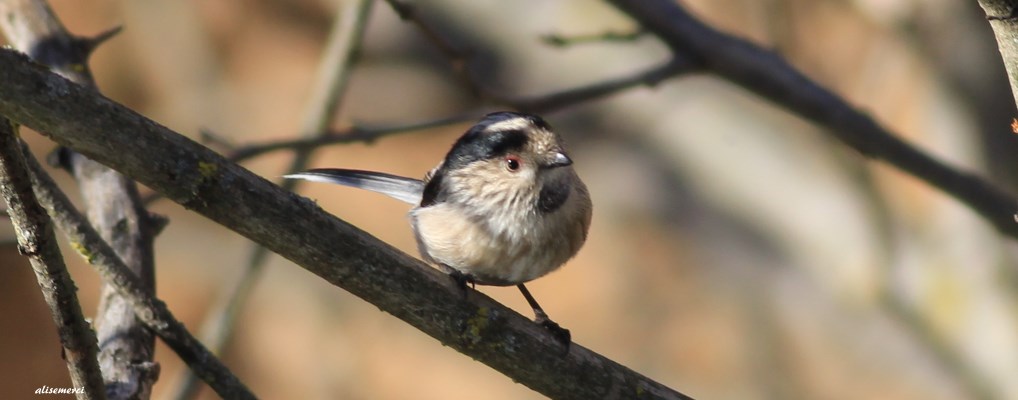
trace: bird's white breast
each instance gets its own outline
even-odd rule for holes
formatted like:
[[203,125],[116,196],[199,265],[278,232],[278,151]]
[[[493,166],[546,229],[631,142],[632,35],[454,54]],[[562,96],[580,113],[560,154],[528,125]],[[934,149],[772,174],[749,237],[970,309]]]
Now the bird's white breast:
[[[512,285],[536,279],[558,268],[576,253],[585,239],[586,226],[589,222],[589,206],[585,208],[565,206],[553,213],[543,214],[531,209],[527,212],[513,212],[514,207],[492,207],[488,209],[474,209],[470,212],[464,212],[463,205],[452,201],[413,209],[410,214],[421,254],[430,261],[447,266],[475,278],[477,283],[492,285]],[[575,193],[566,202],[578,201]]]

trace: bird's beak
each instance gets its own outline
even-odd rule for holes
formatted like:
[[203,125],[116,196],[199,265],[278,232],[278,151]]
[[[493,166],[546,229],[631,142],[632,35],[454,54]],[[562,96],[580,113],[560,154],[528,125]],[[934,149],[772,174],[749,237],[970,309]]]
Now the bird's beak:
[[551,168],[568,166],[572,164],[572,160],[562,152],[556,152],[549,163],[548,162],[548,167]]

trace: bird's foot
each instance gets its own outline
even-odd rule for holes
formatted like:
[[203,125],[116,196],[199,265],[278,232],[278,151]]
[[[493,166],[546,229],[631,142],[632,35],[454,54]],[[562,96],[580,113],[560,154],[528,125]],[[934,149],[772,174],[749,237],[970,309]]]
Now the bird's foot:
[[468,283],[473,290],[476,286],[476,282],[474,277],[470,275],[466,274],[454,269],[449,269],[449,276],[453,279],[455,283],[461,290],[463,294],[464,299],[466,299],[468,294],[467,287]]
[[571,344],[571,334],[569,330],[561,327],[560,325],[543,315],[539,315],[535,321],[535,322],[550,332],[552,336],[563,345],[565,349],[564,353],[567,355]]

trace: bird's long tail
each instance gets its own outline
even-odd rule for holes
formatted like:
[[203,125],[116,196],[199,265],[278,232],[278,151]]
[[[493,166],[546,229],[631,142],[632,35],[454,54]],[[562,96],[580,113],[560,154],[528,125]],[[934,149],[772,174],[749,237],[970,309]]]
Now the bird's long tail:
[[420,204],[425,184],[422,180],[378,172],[346,169],[314,169],[302,172],[283,176],[289,179],[300,179],[317,182],[331,183],[364,189],[384,194],[415,206]]

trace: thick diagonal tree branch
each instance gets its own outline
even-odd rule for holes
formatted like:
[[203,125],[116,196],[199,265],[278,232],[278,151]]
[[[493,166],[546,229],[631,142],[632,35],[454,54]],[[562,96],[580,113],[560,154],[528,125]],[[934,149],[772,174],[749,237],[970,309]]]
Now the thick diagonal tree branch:
[[48,135],[57,142],[105,164],[158,191],[170,199],[221,224],[283,256],[315,274],[403,320],[445,344],[550,397],[559,399],[666,398],[689,398],[576,343],[563,355],[563,346],[537,324],[474,290],[465,301],[461,290],[446,275],[320,209],[314,202],[286,191],[200,145],[100,95],[48,72],[17,53],[0,49],[0,114]]
[[49,217],[34,196],[28,172],[14,128],[6,118],[0,117],[0,192],[8,207],[8,211],[15,228],[20,252],[29,258],[46,302],[49,307],[56,326],[73,385],[82,390],[76,397],[80,399],[105,399],[105,388],[97,359],[98,348],[96,338],[82,312],[75,292],[76,288],[68,273],[56,241]]
[[802,74],[774,52],[762,48],[747,41],[715,30],[692,16],[674,0],[608,0],[614,5],[634,19],[645,29],[657,36],[677,54],[703,66],[706,70],[743,87],[784,108],[789,112],[814,122],[824,128],[842,142],[866,156],[882,160],[924,181],[962,202],[981,215],[1002,233],[1012,237],[1018,237],[1018,226],[1015,222],[1015,212],[1018,208],[1018,199],[976,175],[953,168],[928,154],[907,143],[837,95]]
[[[76,153],[68,153],[64,163],[74,175],[86,204],[88,217],[99,232],[150,291],[155,289],[154,261],[151,224],[134,182],[119,173]],[[104,283],[100,296],[100,303],[95,322],[100,347],[99,360],[110,397],[115,399],[134,398],[146,399],[150,397],[151,387],[159,375],[158,365],[152,362],[154,349],[154,338],[134,316],[126,300],[119,296],[113,288]],[[90,53],[103,41],[120,29],[113,29],[94,38],[70,36],[44,0],[0,0],[0,27],[11,43],[37,61],[47,65],[57,73],[77,83],[97,90],[87,63]]]

